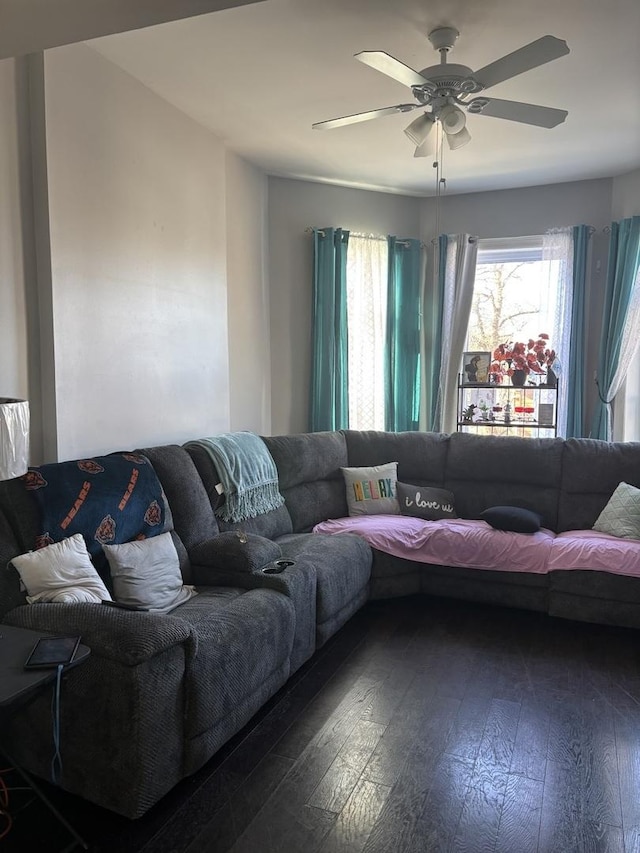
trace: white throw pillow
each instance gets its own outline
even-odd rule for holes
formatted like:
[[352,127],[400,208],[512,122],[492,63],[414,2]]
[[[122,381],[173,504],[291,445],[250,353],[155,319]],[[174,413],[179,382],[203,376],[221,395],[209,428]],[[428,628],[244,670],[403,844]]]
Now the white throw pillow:
[[170,531],[157,536],[121,544],[102,546],[109,562],[115,599],[124,604],[145,608],[155,611],[168,612],[197,594],[194,586],[183,585],[178,556]]
[[103,600],[112,600],[109,592],[92,564],[83,536],[78,533],[68,538],[40,549],[12,558],[11,562],[18,572],[27,592],[27,600],[30,604],[41,602],[74,603],[82,602],[99,603]]
[[366,467],[341,467],[345,482],[346,494],[349,516],[355,516],[377,514],[400,514],[400,507],[397,497],[396,487],[397,483],[397,462],[392,462],[381,465]]
[[620,538],[640,539],[640,489],[621,481],[615,490],[609,501],[600,514],[593,526],[594,530]]

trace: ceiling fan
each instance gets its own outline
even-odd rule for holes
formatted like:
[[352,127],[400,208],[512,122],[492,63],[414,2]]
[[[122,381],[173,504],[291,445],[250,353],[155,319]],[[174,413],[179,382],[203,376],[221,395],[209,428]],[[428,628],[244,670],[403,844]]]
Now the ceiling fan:
[[466,112],[475,115],[483,115],[552,129],[565,120],[568,111],[526,103],[474,95],[517,75],[547,63],[570,53],[566,42],[550,35],[546,35],[474,72],[466,65],[447,63],[447,56],[460,34],[454,27],[439,27],[429,33],[428,37],[435,50],[440,51],[440,64],[427,67],[419,73],[384,51],[362,51],[354,56],[359,61],[410,87],[417,102],[386,107],[316,123],[311,126],[315,129],[329,129],[369,120],[396,113],[406,113],[420,108],[424,111],[403,131],[416,146],[414,157],[429,156],[433,150],[431,131],[438,120],[451,149],[457,149],[470,141],[471,137],[466,127]]

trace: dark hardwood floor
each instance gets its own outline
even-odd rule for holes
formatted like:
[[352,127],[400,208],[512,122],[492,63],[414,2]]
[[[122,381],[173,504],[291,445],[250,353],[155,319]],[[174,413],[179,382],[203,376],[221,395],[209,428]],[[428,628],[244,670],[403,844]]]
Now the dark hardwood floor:
[[[421,853],[455,851],[474,853],[640,852],[640,634],[634,631],[568,622],[528,612],[426,598],[371,603],[349,622],[212,762],[173,791],[143,818],[132,823],[54,790],[51,796],[90,844],[92,853],[362,853]],[[70,841],[38,803],[20,801],[17,794],[14,831],[0,843],[2,851],[59,851]]]

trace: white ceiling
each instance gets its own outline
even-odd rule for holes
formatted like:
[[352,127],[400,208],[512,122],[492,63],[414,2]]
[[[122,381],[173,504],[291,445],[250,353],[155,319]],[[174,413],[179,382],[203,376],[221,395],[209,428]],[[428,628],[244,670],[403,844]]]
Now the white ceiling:
[[384,50],[418,70],[440,61],[426,37],[435,26],[454,25],[462,34],[448,59],[477,69],[547,33],[568,41],[571,54],[491,88],[489,95],[570,110],[566,122],[551,130],[480,116],[469,116],[467,126],[474,138],[466,147],[444,154],[443,163],[448,193],[472,192],[620,175],[640,167],[640,4],[639,0],[371,0],[270,0],[90,41],[91,46],[219,136],[228,147],[271,174],[416,195],[433,195],[435,182],[431,158],[414,159],[412,145],[401,131],[418,113],[392,116],[332,130],[311,130],[312,122],[414,100],[409,89],[352,58],[360,50]]

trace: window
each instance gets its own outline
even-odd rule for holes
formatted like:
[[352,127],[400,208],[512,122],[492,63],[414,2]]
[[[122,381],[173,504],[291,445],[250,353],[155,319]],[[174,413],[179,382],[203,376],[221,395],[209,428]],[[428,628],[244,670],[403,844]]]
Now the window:
[[552,337],[557,327],[558,298],[558,278],[557,263],[543,259],[543,237],[535,237],[494,240],[479,240],[475,282],[465,350],[493,351],[501,343],[538,337],[541,332],[550,334],[552,346],[557,347],[557,340]]
[[[557,353],[552,365],[555,375],[562,375],[562,368],[568,366],[572,292],[572,260],[567,260],[568,236],[560,231],[544,238],[540,236],[479,241],[474,289],[468,327],[466,350],[492,352],[500,345],[517,341],[526,344],[531,339],[535,340],[545,332],[549,337],[549,348]],[[565,382],[560,382],[557,401],[557,426],[559,435],[564,435],[567,422],[568,389]],[[500,366],[504,369],[511,362],[502,361]],[[536,381],[530,375],[527,380]]]
[[388,249],[386,238],[352,233],[349,239],[347,255],[347,310],[348,318],[349,426],[353,429],[368,430],[385,430],[384,351],[387,299]]

